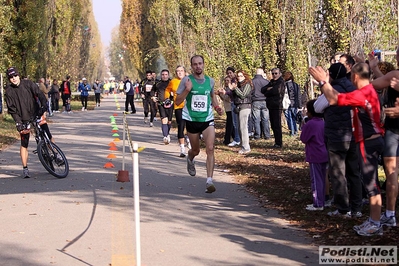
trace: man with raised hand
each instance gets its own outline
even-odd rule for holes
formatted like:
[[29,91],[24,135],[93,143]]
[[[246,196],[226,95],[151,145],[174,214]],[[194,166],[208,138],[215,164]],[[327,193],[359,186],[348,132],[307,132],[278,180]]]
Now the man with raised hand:
[[380,221],[382,201],[378,181],[378,156],[382,153],[384,146],[384,141],[382,136],[384,133],[380,118],[380,105],[378,95],[373,86],[370,82],[371,72],[369,65],[365,63],[356,63],[351,70],[351,78],[352,82],[357,89],[351,92],[345,93],[340,93],[333,88],[329,82],[329,75],[325,70],[320,67],[310,67],[309,72],[315,80],[319,82],[319,86],[324,94],[330,105],[347,106],[352,106],[353,114],[353,123],[355,140],[358,146],[360,171],[362,175],[363,184],[368,194],[370,202],[370,216],[363,224],[352,227],[358,234],[364,236],[383,235],[383,229]]

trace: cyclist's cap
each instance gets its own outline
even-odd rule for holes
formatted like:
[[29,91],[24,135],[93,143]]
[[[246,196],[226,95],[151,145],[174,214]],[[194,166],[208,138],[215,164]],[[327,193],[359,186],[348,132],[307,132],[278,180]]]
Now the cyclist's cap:
[[18,71],[15,67],[11,67],[7,69],[6,73],[8,78],[10,78],[14,76],[19,76],[19,72]]
[[82,81],[86,81],[87,79],[86,78],[82,78]]

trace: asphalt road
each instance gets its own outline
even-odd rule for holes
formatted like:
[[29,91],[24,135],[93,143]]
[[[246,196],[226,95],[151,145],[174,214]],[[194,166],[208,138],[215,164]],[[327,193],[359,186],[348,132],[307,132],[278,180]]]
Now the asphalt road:
[[[104,99],[100,107],[88,112],[75,111],[71,114],[56,113],[51,119],[50,129],[57,143],[65,153],[70,165],[70,175],[64,179],[58,179],[47,173],[39,161],[37,155],[30,153],[29,164],[32,179],[21,179],[22,169],[19,156],[19,142],[0,152],[0,265],[29,265],[33,266],[54,265],[62,266],[81,265],[136,265],[135,220],[133,190],[133,165],[131,153],[127,144],[124,162],[131,182],[117,182],[117,172],[122,169],[123,154],[122,141],[115,141],[114,133],[123,136],[122,109],[118,110],[118,105],[124,106],[124,99],[109,96]],[[179,149],[175,132],[171,134],[172,144],[163,145],[160,122],[155,122],[152,128],[143,123],[143,109],[139,107],[137,114],[127,116],[131,139],[145,149],[139,153],[139,168],[141,260],[143,266],[224,266],[231,265],[250,266],[273,265],[318,265],[318,247],[313,245],[306,234],[285,220],[275,211],[260,207],[256,199],[245,191],[244,187],[234,182],[233,178],[216,166],[214,179],[217,190],[214,194],[205,194],[205,152],[201,151],[197,160],[197,177],[190,177],[186,170],[186,159],[178,157]],[[109,150],[111,141],[116,144],[117,151]],[[108,161],[114,164],[115,168],[103,168]],[[116,125],[112,125],[111,116],[115,117]],[[113,159],[106,158],[112,153],[117,157]],[[29,151],[35,149],[33,139]],[[118,126],[118,132],[112,132],[114,126]]]

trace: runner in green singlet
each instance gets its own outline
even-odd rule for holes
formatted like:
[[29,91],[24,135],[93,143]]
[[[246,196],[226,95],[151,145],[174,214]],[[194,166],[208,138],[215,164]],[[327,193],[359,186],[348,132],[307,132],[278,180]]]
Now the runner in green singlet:
[[200,152],[200,134],[202,133],[206,146],[206,152],[207,156],[206,163],[207,172],[206,193],[212,193],[216,190],[213,181],[213,174],[215,158],[214,157],[214,148],[215,134],[213,108],[220,115],[222,115],[222,109],[218,106],[218,102],[214,90],[214,80],[203,73],[204,67],[204,58],[200,55],[196,55],[191,58],[192,74],[183,78],[180,83],[177,91],[176,104],[178,105],[186,99],[186,103],[183,109],[183,120],[185,120],[187,134],[191,144],[191,148],[188,152],[187,161],[187,171],[192,176],[196,175],[194,159]]

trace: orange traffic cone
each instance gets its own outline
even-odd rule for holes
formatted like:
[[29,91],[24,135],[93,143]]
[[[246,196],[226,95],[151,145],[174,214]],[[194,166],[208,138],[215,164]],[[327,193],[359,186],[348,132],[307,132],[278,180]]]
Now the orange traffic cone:
[[114,168],[115,166],[111,163],[113,162],[107,162],[106,164],[105,162],[104,168]]

